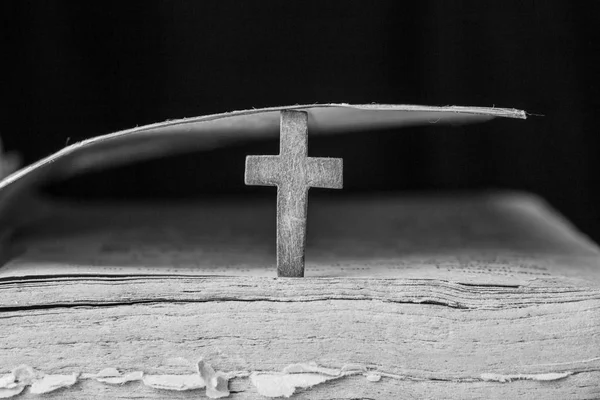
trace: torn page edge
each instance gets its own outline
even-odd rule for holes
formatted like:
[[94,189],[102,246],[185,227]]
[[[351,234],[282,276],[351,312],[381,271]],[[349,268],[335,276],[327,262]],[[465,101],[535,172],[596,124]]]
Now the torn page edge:
[[219,371],[215,372],[211,365],[207,363],[202,359],[200,359],[197,364],[197,369],[198,373],[204,381],[206,386],[206,395],[210,398],[220,398],[229,396],[230,393],[228,387],[228,383],[229,379],[224,373]]
[[[138,381],[149,387],[161,390],[184,391],[206,388],[206,395],[210,398],[223,398],[229,396],[228,384],[231,379],[249,379],[259,394],[268,397],[290,397],[300,389],[308,389],[329,381],[362,374],[370,382],[375,384],[385,378],[399,380],[411,380],[422,381],[427,379],[389,373],[355,363],[346,364],[339,369],[320,366],[313,362],[292,364],[286,367],[280,372],[256,371],[234,371],[228,372],[216,371],[201,358],[197,364],[197,373],[185,375],[159,375],[145,374],[141,371],[122,373],[117,368],[106,368],[97,373],[45,374],[25,365],[15,368],[11,373],[0,376],[0,398],[8,398],[21,394],[26,387],[30,386],[30,392],[34,394],[50,393],[59,389],[73,386],[80,380],[92,379],[104,384],[117,385]],[[506,383],[519,380],[552,381],[563,379],[575,374],[574,370],[565,372],[532,374],[501,374],[489,373],[481,374],[479,378],[461,378],[448,380],[459,382],[493,382]]]
[[142,381],[145,385],[155,389],[179,391],[184,391],[205,388],[205,381],[197,374],[191,374],[189,375],[143,375]]
[[488,381],[505,383],[520,380],[548,381],[553,381],[563,379],[569,376],[574,374],[574,372],[563,372],[561,373],[554,373],[532,374],[511,374],[507,375],[490,373],[486,373],[481,375],[481,379],[484,381]]
[[370,371],[366,366],[359,364],[347,364],[339,369],[319,366],[314,362],[292,364],[284,368],[281,373],[259,372],[253,372],[250,376],[250,381],[260,395],[271,398],[282,397],[290,397],[299,389],[308,389],[326,382],[356,375],[364,375],[369,382],[380,382],[382,375],[376,371]]
[[52,392],[58,389],[64,388],[72,386],[77,382],[79,375],[77,372],[72,374],[64,375],[44,375],[41,379],[35,380],[32,384],[30,388],[30,393],[37,394],[43,394]]
[[[45,374],[25,365],[15,368],[11,373],[0,376],[0,398],[9,398],[19,394],[29,385],[31,394],[43,394],[52,392],[59,389],[72,386],[79,380],[92,379],[104,384],[115,385],[121,385],[129,382],[140,381],[145,385],[155,389],[181,391],[200,389],[207,386],[207,396],[212,399],[229,396],[228,385],[229,376],[221,371],[216,371],[208,364],[200,360],[196,373],[187,375],[157,375],[145,374],[141,371],[135,371],[123,374],[117,368],[106,368],[95,374],[85,373],[75,373],[63,375],[59,374]],[[207,384],[201,375],[207,378]]]

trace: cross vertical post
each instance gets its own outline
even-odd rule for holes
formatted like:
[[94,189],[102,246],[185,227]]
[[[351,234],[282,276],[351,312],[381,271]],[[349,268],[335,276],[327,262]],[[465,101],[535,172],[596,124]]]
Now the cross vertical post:
[[342,189],[343,184],[343,159],[307,157],[308,139],[308,115],[305,111],[282,110],[280,116],[280,154],[276,156],[248,156],[246,160],[245,181],[246,185],[264,185],[277,186],[277,271],[279,277],[304,277],[304,272],[308,198],[309,187],[332,188]]

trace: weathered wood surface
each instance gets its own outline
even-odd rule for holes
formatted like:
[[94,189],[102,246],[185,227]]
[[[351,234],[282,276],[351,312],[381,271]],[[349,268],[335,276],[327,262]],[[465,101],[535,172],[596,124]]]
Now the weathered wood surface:
[[[274,220],[273,208],[256,205],[236,208],[226,204],[194,213],[186,205],[172,211],[157,206],[104,213],[97,209],[57,208],[55,216],[21,232],[12,242],[12,259],[0,271],[0,376],[23,364],[50,375],[82,374],[74,385],[43,395],[49,398],[206,398],[206,390],[202,388],[187,391],[159,390],[139,380],[116,386],[98,382],[90,375],[111,367],[126,373],[141,371],[147,376],[197,376],[194,363],[201,359],[229,377],[230,399],[263,399],[254,379],[260,376],[272,385],[300,378],[322,383],[295,390],[294,399],[420,398],[471,399],[600,399],[600,290],[597,247],[534,201],[499,200],[366,202],[329,204],[315,201],[315,236],[309,237],[308,268],[322,275],[299,279],[274,278],[272,264],[262,269],[257,266],[272,258],[274,249],[260,244],[273,233],[264,228]],[[37,398],[28,387],[20,398]],[[216,276],[232,265],[231,276]],[[221,263],[217,271],[201,262]],[[251,224],[266,217],[264,224]]]

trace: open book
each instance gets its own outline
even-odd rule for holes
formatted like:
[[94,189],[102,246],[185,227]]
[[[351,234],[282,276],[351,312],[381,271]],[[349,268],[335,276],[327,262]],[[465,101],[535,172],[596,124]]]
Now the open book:
[[[600,390],[600,249],[536,196],[507,192],[427,196],[416,194],[310,196],[305,278],[275,278],[275,197],[209,199],[190,201],[127,203],[89,203],[45,198],[36,190],[42,184],[101,168],[175,152],[195,151],[277,133],[279,107],[167,122],[112,134],[75,145],[14,174],[0,182],[0,218],[3,230],[0,298],[4,322],[0,368],[0,395],[31,394],[60,390],[61,397],[194,397],[261,398],[278,397],[311,398],[599,398]],[[314,105],[290,107],[309,111],[310,134],[340,133],[348,130],[427,123],[467,123],[499,117],[525,118],[523,111],[454,107]]]

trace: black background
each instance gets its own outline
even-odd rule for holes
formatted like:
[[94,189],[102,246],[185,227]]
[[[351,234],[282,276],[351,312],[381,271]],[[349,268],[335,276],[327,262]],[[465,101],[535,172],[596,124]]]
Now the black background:
[[[27,164],[81,139],[162,120],[264,106],[325,102],[495,106],[523,109],[533,114],[528,120],[496,120],[488,123],[455,128],[439,126],[358,134],[310,141],[310,156],[344,157],[346,191],[451,190],[497,188],[527,190],[541,195],[599,242],[600,238],[599,143],[597,121],[600,88],[597,81],[599,2],[540,1],[319,1],[149,1],[131,2],[2,2],[2,101],[0,132],[7,150],[19,151]],[[55,193],[123,197],[154,195],[182,196],[251,190],[243,186],[244,155],[278,153],[278,142],[267,141],[204,154],[150,162],[65,183],[53,189]]]

